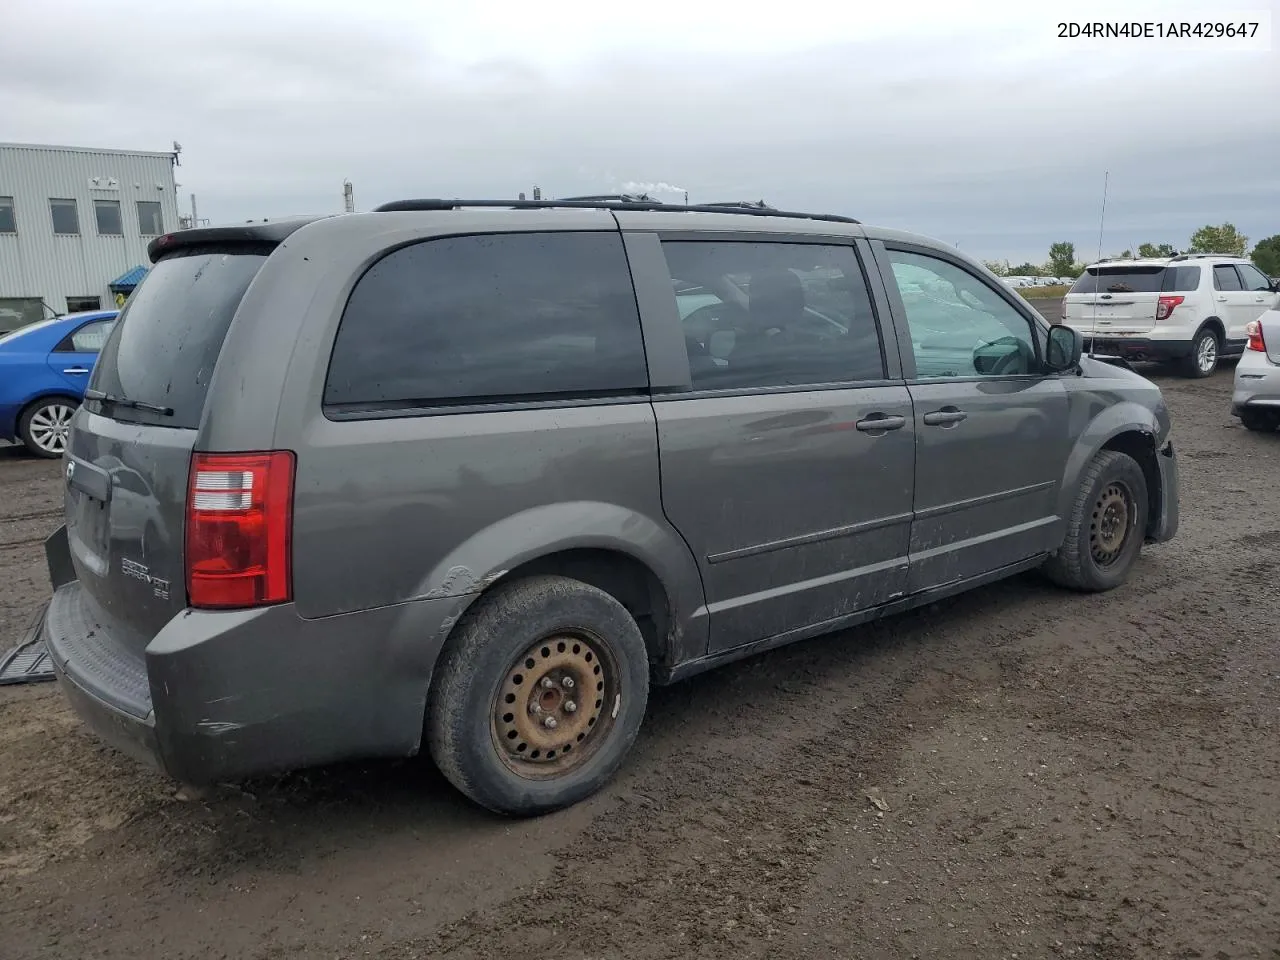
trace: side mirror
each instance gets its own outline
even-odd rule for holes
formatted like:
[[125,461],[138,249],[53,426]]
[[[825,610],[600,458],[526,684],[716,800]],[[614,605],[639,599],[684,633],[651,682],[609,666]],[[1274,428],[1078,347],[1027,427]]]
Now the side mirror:
[[1272,292],[1280,293],[1280,278],[1272,278],[1272,283],[1270,288]]
[[1079,364],[1083,351],[1083,335],[1078,331],[1065,325],[1055,324],[1049,329],[1045,366],[1051,372],[1062,372],[1073,369]]

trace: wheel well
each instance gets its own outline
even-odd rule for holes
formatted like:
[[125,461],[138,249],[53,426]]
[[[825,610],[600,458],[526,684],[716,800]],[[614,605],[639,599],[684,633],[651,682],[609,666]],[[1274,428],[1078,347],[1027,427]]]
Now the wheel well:
[[1160,518],[1152,507],[1157,507],[1161,502],[1161,476],[1156,458],[1158,454],[1156,449],[1155,438],[1152,434],[1139,431],[1127,431],[1112,438],[1103,445],[1103,449],[1125,453],[1136,461],[1142,469],[1148,492],[1148,531],[1156,530]]
[[664,660],[672,616],[668,595],[661,581],[644,563],[625,553],[604,549],[575,549],[551,554],[527,562],[511,570],[500,579],[499,583],[534,575],[559,575],[587,583],[609,594],[622,604],[636,621],[643,636],[651,664]]
[[1214,329],[1221,344],[1225,341],[1225,326],[1221,320],[1216,317],[1210,317],[1203,322],[1197,332],[1206,328]]
[[59,399],[65,400],[78,407],[82,401],[69,393],[53,392],[38,396],[27,403],[18,411],[17,423],[21,423],[21,418],[34,407],[48,401]]

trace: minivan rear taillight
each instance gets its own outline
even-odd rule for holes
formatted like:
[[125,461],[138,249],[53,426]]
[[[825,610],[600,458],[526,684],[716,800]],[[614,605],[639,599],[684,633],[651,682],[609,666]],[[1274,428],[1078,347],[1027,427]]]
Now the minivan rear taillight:
[[1160,296],[1158,300],[1156,314],[1156,321],[1162,321],[1167,320],[1177,306],[1182,304],[1185,300],[1185,296]]
[[1247,350],[1261,352],[1266,352],[1267,348],[1266,346],[1261,321],[1255,320],[1248,323],[1245,330],[1247,337]]
[[189,605],[200,608],[242,608],[285,602],[291,599],[291,532],[295,460],[292,452],[276,451],[259,453],[193,453],[188,492],[185,554]]

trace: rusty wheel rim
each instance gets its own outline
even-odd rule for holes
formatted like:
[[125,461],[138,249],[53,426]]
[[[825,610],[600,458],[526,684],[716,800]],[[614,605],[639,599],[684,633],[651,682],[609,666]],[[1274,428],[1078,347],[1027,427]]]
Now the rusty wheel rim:
[[1097,565],[1105,568],[1116,562],[1124,550],[1136,515],[1132,495],[1125,484],[1114,482],[1106,487],[1095,503],[1092,515],[1090,535],[1091,556]]
[[580,635],[557,634],[531,645],[507,670],[495,696],[492,717],[493,737],[505,765],[527,779],[549,779],[561,776],[586,762],[607,738],[620,703],[615,662],[606,645],[598,639]]

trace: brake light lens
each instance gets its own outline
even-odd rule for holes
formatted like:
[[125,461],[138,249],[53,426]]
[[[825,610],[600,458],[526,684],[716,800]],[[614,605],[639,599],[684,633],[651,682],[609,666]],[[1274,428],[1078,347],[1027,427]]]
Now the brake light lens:
[[1263,333],[1261,321],[1255,320],[1250,322],[1246,325],[1247,343],[1247,349],[1252,351],[1265,352],[1267,350]]
[[277,451],[258,453],[217,454],[195,453],[192,458],[188,493],[185,556],[189,605],[199,608],[245,608],[286,602],[291,599],[291,540],[295,460],[293,452]]
[[1184,302],[1185,296],[1160,296],[1158,300],[1156,315],[1156,321],[1162,321],[1167,320],[1175,308]]

